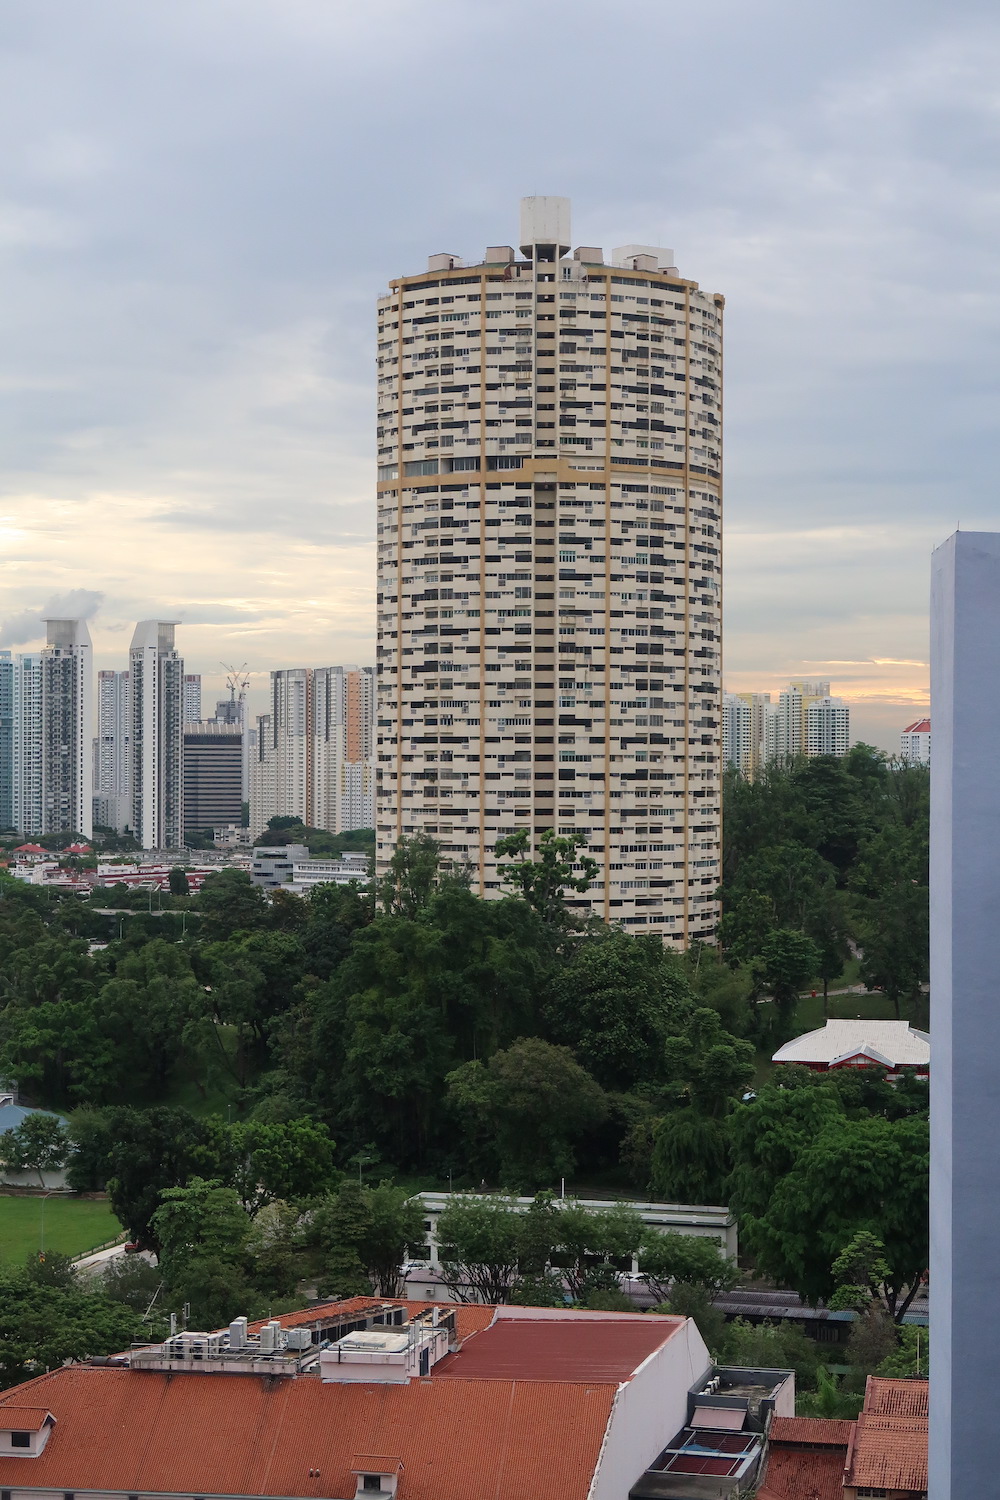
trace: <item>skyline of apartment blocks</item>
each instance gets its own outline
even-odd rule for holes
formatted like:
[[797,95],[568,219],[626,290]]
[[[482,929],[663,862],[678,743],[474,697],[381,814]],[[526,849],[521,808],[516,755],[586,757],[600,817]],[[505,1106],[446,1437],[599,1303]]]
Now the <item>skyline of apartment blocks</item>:
[[796,679],[780,692],[777,703],[772,703],[770,693],[725,693],[723,703],[723,759],[726,767],[733,767],[752,780],[765,762],[785,760],[794,756],[845,755],[850,747],[850,713],[848,705],[841,699],[830,695],[830,682],[810,679]]
[[253,836],[263,831],[272,816],[292,816],[306,825],[336,833],[374,826],[374,744],[375,672],[372,667],[285,668],[271,673],[271,712],[258,716],[250,779],[250,825]]
[[129,671],[101,670],[97,676],[96,734],[94,738],[94,823],[122,833],[131,825],[132,811],[131,770],[131,709]]
[[130,714],[132,805],[131,832],[143,848],[178,848],[183,844],[184,822],[183,798],[184,724],[184,663],[175,646],[175,622],[151,620],[137,622],[130,647]]
[[682,944],[715,931],[720,839],[721,368],[723,299],[678,274],[671,251],[636,244],[617,248],[608,264],[595,246],[570,251],[570,205],[565,198],[529,198],[521,201],[520,260],[510,246],[490,247],[476,266],[448,254],[430,256],[427,271],[393,280],[378,304],[378,865],[383,871],[399,838],[426,832],[477,870],[481,894],[501,895],[493,848],[497,836],[517,828],[585,832],[600,869],[590,892],[573,905]]

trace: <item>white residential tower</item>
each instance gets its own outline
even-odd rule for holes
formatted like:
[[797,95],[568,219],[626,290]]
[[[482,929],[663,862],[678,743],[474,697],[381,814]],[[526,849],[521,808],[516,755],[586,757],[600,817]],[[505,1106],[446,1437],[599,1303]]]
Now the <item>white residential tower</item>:
[[670,250],[644,245],[571,250],[570,207],[566,198],[523,199],[519,250],[495,245],[474,265],[449,254],[431,255],[426,271],[396,280],[378,304],[378,862],[383,869],[399,838],[427,832],[454,858],[472,865],[481,894],[501,895],[492,846],[504,831],[583,831],[600,873],[578,908],[680,945],[715,932],[720,849],[721,403],[723,299],[679,274]]
[[130,646],[131,750],[132,832],[143,848],[172,849],[182,847],[184,828],[183,794],[184,664],[175,647],[175,622],[150,620],[137,623]]

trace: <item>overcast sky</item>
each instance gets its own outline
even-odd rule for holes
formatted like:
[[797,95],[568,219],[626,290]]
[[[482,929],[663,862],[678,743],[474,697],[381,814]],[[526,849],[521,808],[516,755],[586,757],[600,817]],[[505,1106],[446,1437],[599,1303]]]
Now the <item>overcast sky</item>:
[[0,642],[23,650],[39,642],[38,612],[69,595],[91,621],[100,666],[121,665],[136,617],[176,617],[187,664],[221,686],[220,662],[249,662],[260,690],[271,666],[374,660],[374,301],[391,276],[421,269],[430,251],[480,258],[487,244],[516,240],[518,197],[536,192],[571,196],[574,244],[655,243],[674,247],[681,273],[726,296],[726,677],[729,687],[775,689],[792,674],[827,675],[852,702],[856,734],[895,749],[899,728],[926,703],[928,554],[954,527],[997,527],[997,281],[1000,188],[1000,19],[995,2],[708,0],[684,7],[659,0],[364,0],[5,0],[0,26]]

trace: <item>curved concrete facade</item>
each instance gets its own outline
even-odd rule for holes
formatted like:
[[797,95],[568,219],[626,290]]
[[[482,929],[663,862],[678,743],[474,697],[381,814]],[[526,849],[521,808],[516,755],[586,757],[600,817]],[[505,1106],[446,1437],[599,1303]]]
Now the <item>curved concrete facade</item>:
[[518,829],[584,830],[600,873],[579,908],[679,946],[714,933],[720,848],[722,298],[679,276],[670,251],[633,244],[611,254],[586,246],[570,254],[568,200],[525,200],[520,259],[510,246],[491,247],[475,266],[445,254],[430,257],[428,272],[399,279],[379,302],[377,832],[382,868],[400,837],[428,832],[460,863],[470,863],[482,895],[502,895],[491,848],[499,835]]

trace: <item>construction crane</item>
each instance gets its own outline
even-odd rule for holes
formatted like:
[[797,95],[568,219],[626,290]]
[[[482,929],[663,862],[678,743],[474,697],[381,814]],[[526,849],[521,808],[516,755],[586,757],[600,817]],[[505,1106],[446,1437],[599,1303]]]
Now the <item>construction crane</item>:
[[224,663],[220,663],[227,674],[226,683],[230,696],[230,722],[244,724],[245,718],[245,699],[250,680],[249,665],[245,662],[238,667]]

